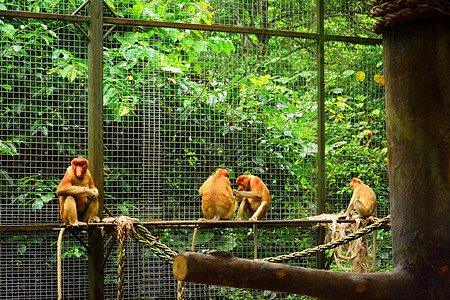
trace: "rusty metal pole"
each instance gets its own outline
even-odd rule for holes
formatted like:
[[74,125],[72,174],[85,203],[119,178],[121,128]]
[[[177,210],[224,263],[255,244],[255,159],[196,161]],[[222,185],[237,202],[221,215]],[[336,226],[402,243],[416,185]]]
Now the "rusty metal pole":
[[[317,17],[317,30],[318,34],[317,45],[317,70],[318,74],[317,79],[317,86],[318,92],[317,96],[318,114],[318,143],[317,166],[317,214],[323,214],[325,211],[326,185],[326,172],[325,143],[326,145],[325,128],[326,119],[325,110],[325,31],[324,27],[325,13],[325,0],[318,0],[316,9]],[[325,254],[323,252],[316,254],[317,264],[317,268],[321,269],[325,269]],[[318,228],[317,235],[317,245],[323,244],[325,240],[325,228],[321,226]]]
[[[103,132],[103,0],[90,0],[89,11],[91,20],[89,27],[89,33],[90,41],[88,47],[88,157],[91,171],[95,184],[98,189],[99,210],[98,217],[103,218]],[[99,300],[104,299],[104,274],[102,264],[104,253],[103,237],[101,231],[98,227],[92,227],[88,229],[89,252],[88,250],[89,263],[89,299],[94,300]]]

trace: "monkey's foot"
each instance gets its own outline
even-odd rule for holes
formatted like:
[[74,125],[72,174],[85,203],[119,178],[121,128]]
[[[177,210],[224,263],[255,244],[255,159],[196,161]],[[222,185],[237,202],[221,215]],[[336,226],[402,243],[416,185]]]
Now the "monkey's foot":
[[74,227],[85,226],[88,224],[84,222],[80,222],[78,221],[76,222],[68,225]]
[[99,217],[97,216],[94,217],[88,222],[93,223],[97,223],[101,222]]

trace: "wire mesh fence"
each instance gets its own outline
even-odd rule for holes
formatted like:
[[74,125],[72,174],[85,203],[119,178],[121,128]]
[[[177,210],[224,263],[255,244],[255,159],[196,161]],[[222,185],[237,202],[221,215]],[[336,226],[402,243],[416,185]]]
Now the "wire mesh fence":
[[[318,122],[318,37],[298,37],[298,33],[317,33],[317,1],[105,1],[104,16],[110,17],[167,22],[154,27],[129,24],[114,27],[110,24],[104,26],[103,72],[104,140],[104,204],[115,217],[123,214],[143,221],[162,220],[196,220],[203,217],[198,189],[207,177],[218,167],[228,168],[233,188],[238,175],[251,173],[260,177],[271,190],[271,206],[266,220],[298,219],[317,214]],[[0,111],[1,115],[0,162],[0,227],[16,226],[14,231],[0,232],[1,253],[0,298],[27,297],[33,299],[56,299],[56,232],[21,231],[24,225],[61,224],[56,188],[72,158],[88,156],[88,41],[72,23],[52,20],[53,16],[39,16],[47,20],[4,17],[0,21]],[[325,42],[326,213],[337,213],[347,206],[350,195],[348,184],[351,177],[358,177],[374,188],[378,198],[377,217],[388,215],[386,140],[384,135],[383,94],[381,46],[331,41]],[[257,249],[255,255],[255,234],[252,228],[199,229],[196,249],[217,249],[231,252],[234,256],[252,259],[289,253],[317,245],[317,231],[312,228],[258,228],[256,233]],[[154,256],[143,246],[131,242],[126,245],[125,297],[132,299],[174,299],[176,283],[171,273],[171,266]],[[362,1],[327,1],[325,8],[325,34],[374,38],[367,6]],[[67,299],[86,299],[88,292],[87,258],[84,247],[70,234],[64,240],[63,293]],[[187,299],[267,299],[295,297],[266,291],[251,291],[187,283]],[[52,14],[89,16],[89,5],[77,11],[84,1],[34,1],[0,2],[0,9]],[[192,240],[192,228],[154,229],[153,234],[176,252],[189,250]],[[116,245],[105,265],[105,298],[116,298]],[[378,234],[377,266],[380,271],[389,268],[390,254],[389,231]],[[298,266],[314,267],[317,259],[313,257],[291,263]],[[200,24],[202,29],[179,29],[174,24]],[[250,31],[257,29],[272,30],[273,34]],[[87,241],[87,233],[81,230],[79,239]],[[239,31],[207,26],[247,29]],[[88,33],[88,25],[80,23],[81,28]]]

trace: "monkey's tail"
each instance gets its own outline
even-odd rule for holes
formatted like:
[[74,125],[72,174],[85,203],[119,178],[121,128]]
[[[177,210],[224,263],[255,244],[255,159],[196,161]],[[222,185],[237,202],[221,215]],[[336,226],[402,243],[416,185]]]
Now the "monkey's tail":
[[57,271],[58,289],[58,300],[62,300],[62,251],[62,243],[66,227],[62,227],[60,231],[58,238],[57,247]]
[[197,226],[194,230],[192,244],[191,251],[194,252],[195,250],[195,242],[198,229],[198,228]]

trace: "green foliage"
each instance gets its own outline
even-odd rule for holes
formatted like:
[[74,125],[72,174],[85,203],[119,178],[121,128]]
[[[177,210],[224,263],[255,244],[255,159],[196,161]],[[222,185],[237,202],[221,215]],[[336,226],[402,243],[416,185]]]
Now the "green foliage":
[[[158,191],[145,202],[158,208],[158,219],[194,219],[201,214],[196,190],[213,169],[220,166],[228,167],[233,178],[242,173],[252,173],[262,177],[271,190],[273,218],[302,218],[317,212],[317,195],[318,127],[316,41],[281,37],[264,38],[260,36],[168,28],[135,26],[113,32],[104,43],[103,72],[105,125],[118,133],[105,132],[105,202],[119,214],[149,218],[138,210],[144,206],[136,200],[143,189],[143,174],[152,177],[151,166],[141,163],[153,155],[160,155],[166,163],[157,167]],[[1,166],[0,177],[6,184],[0,186],[0,191],[8,203],[38,211],[57,196],[53,194],[63,174],[42,170],[26,161],[33,157],[42,157],[42,165],[64,170],[68,163],[53,165],[53,157],[73,157],[82,154],[87,143],[86,103],[87,57],[76,45],[86,48],[86,43],[72,25],[55,22],[5,18],[0,20],[1,64],[0,102],[3,134],[0,141],[0,155],[10,164]],[[327,212],[335,213],[345,207],[351,194],[347,184],[351,177],[360,177],[372,186],[377,194],[379,211],[388,211],[387,168],[387,148],[384,129],[383,87],[374,78],[383,74],[379,47],[331,42],[326,42],[326,68],[325,79]],[[218,15],[243,16],[229,19],[231,26],[258,26],[265,28],[263,13],[255,10],[251,1],[225,1],[223,7],[214,7],[210,1],[134,1],[124,4],[120,1],[106,0],[119,17],[138,19],[206,24],[217,24]],[[211,248],[238,253],[247,247],[247,254],[252,257],[253,230],[233,228],[226,230],[198,231],[197,248]],[[278,256],[281,244],[302,250],[315,244],[310,235],[301,236],[290,227],[274,231],[258,230],[258,242],[264,244],[267,255]],[[310,32],[316,25],[309,14],[296,14],[272,3],[270,29],[291,30]],[[351,25],[366,26],[371,20],[367,15],[359,14],[355,17],[331,16],[325,21],[327,34],[353,34]],[[161,230],[160,239],[178,251],[187,250],[192,240],[192,229]],[[277,295],[271,292],[258,293],[214,287],[226,299],[273,299]],[[390,232],[383,232],[378,239],[381,245],[379,270],[389,263]],[[315,11],[315,1],[293,1],[289,6],[292,11]],[[159,143],[156,150],[143,145],[141,135],[149,134],[142,129],[154,131]],[[32,11],[53,12],[53,1],[41,0],[29,4]],[[64,257],[86,256],[77,244],[68,244]],[[23,255],[29,243],[17,238],[18,252]],[[116,157],[118,153],[136,153],[141,156],[144,149],[144,158]],[[158,119],[155,124],[147,125],[149,115]],[[74,41],[73,36],[79,36],[80,42],[74,45],[63,41]],[[0,9],[5,9],[6,2],[0,0]],[[367,30],[359,36],[372,36]],[[292,300],[305,297],[287,296]]]

